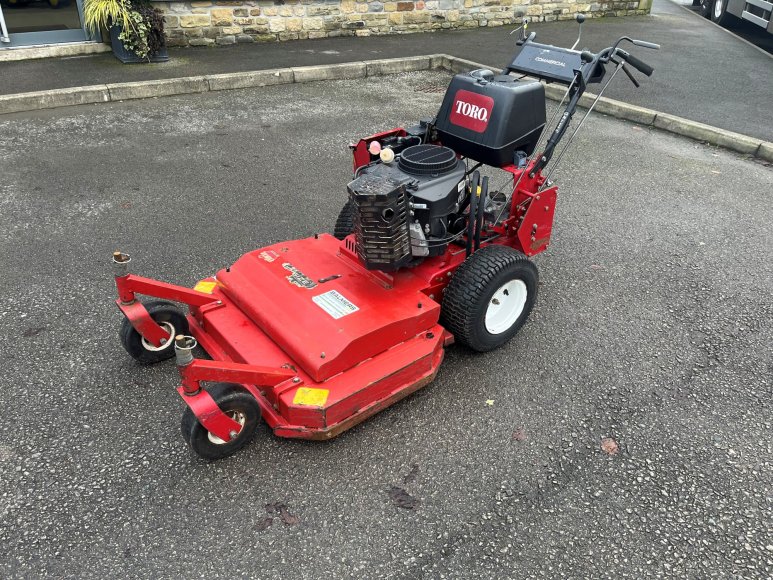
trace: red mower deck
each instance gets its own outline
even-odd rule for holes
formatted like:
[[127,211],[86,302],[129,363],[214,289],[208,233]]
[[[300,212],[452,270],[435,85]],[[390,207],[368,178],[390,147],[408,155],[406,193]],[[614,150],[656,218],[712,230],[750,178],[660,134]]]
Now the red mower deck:
[[443,357],[444,330],[437,324],[441,306],[421,292],[427,282],[410,274],[395,288],[384,279],[371,273],[339,251],[340,242],[327,234],[315,238],[286,242],[246,254],[231,267],[218,272],[212,294],[220,304],[195,312],[190,318],[192,334],[214,359],[294,371],[292,378],[271,387],[257,386],[264,415],[275,432],[281,436],[320,439],[331,437],[431,381]]

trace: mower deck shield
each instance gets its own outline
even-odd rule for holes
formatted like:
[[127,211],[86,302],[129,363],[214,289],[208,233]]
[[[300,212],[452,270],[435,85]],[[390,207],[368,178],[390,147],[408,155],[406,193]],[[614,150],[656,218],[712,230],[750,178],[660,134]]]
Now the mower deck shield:
[[[213,294],[218,303],[195,309],[189,317],[190,331],[214,360],[244,364],[246,372],[259,367],[289,370],[293,378],[267,385],[243,384],[260,405],[264,419],[277,435],[305,439],[329,439],[429,383],[437,374],[449,336],[440,324],[424,322],[438,319],[437,304],[415,289],[413,277],[391,289],[372,279],[365,269],[356,274],[358,264],[334,251],[341,242],[312,240],[289,242],[248,254],[231,267],[229,272],[220,272]],[[325,287],[334,280],[308,288],[292,284],[285,278],[301,272],[317,275],[328,271],[332,264],[347,278],[346,296],[359,303],[358,310],[337,319],[330,314],[331,305],[320,306],[312,299],[330,290]],[[225,416],[202,390],[189,394],[180,386],[179,393],[201,421],[224,420]],[[270,327],[279,334],[271,335],[252,318],[276,316],[281,311],[280,324]],[[264,258],[282,250],[286,262],[268,261]],[[301,342],[312,336],[314,349],[303,350]],[[356,315],[370,318],[371,326],[357,322]],[[374,328],[387,329],[382,337],[372,333]],[[365,292],[373,292],[376,299],[362,300]],[[317,380],[305,367],[323,375],[323,379]],[[251,313],[237,303],[233,296],[248,305]],[[292,263],[296,270],[283,269],[282,263]],[[282,270],[267,269],[263,264],[272,264]],[[272,291],[279,303],[271,304]],[[293,349],[301,355],[289,355],[289,349]],[[324,359],[317,351],[326,348]],[[307,250],[312,243],[318,247]]]
[[393,288],[338,249],[342,243],[330,235],[322,234],[317,237],[284,242],[245,254],[230,267],[217,273],[218,290],[241,311],[282,351],[314,381],[324,381],[433,328],[438,323],[440,305],[421,292],[428,285],[420,277],[402,276],[399,284]]

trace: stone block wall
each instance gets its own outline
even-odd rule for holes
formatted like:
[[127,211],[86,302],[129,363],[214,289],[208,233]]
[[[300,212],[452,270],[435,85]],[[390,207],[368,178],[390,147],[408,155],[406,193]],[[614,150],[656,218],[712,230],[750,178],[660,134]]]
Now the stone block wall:
[[486,26],[498,26],[519,23],[525,15],[534,21],[548,21],[573,18],[578,11],[590,16],[616,16],[648,13],[653,0],[606,0],[589,3],[584,0],[450,0],[381,1],[361,2],[353,0],[203,0],[187,2],[154,2],[165,14],[167,39],[170,46],[201,46],[346,36],[363,36]]

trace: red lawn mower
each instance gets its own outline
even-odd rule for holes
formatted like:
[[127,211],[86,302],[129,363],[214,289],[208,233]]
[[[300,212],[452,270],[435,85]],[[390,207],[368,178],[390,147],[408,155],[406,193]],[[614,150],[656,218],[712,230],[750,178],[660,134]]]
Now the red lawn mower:
[[[608,63],[617,65],[609,80],[622,68],[633,81],[626,62],[648,76],[653,69],[618,47],[623,40],[651,48],[658,46],[625,37],[597,54],[538,43],[521,33],[519,53],[500,75],[481,69],[453,77],[436,118],[405,128],[398,128],[364,138],[353,146],[354,178],[348,185],[349,198],[335,225],[334,234],[278,243],[248,253],[191,289],[129,274],[129,256],[117,251],[113,256],[119,308],[126,315],[119,334],[125,350],[140,363],[154,363],[175,356],[182,380],[178,390],[187,407],[182,418],[182,435],[198,455],[211,460],[228,456],[249,442],[261,416],[279,437],[328,440],[432,381],[444,356],[444,347],[456,341],[478,352],[488,351],[507,343],[525,323],[538,293],[538,271],[528,258],[548,248],[558,189],[542,172],[566,132],[586,86],[603,81]],[[535,78],[568,86],[558,110],[569,100],[540,155],[535,155],[547,125],[546,112],[544,85]],[[483,164],[506,171],[513,181],[506,191],[489,192],[489,179],[478,171]],[[199,344],[212,360],[194,358],[192,351]],[[187,315],[168,300],[189,305]],[[139,302],[137,294],[163,299]]]

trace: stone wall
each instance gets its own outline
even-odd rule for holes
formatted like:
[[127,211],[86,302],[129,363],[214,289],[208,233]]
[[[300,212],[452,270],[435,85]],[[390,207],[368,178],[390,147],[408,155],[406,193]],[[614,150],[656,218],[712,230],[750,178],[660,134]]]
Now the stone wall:
[[276,41],[344,36],[363,36],[485,26],[499,26],[518,23],[525,15],[537,22],[572,18],[577,11],[590,16],[616,16],[648,13],[653,0],[608,0],[601,2],[587,3],[583,0],[436,0],[356,2],[352,0],[246,0],[242,1],[220,0],[186,2],[154,2],[165,14],[168,43],[172,46],[192,46],[225,45],[244,42]]

